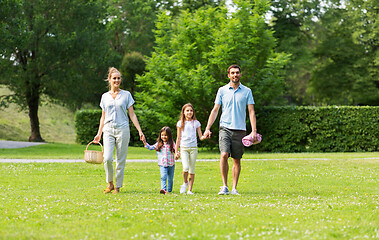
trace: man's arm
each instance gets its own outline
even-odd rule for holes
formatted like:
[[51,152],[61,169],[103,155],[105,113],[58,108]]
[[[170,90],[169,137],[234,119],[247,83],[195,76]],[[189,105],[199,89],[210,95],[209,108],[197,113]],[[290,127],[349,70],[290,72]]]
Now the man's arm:
[[255,135],[257,135],[256,122],[256,117],[254,108],[254,104],[249,104],[248,107],[249,117],[252,130],[252,133],[251,131],[250,135],[253,139],[253,141],[256,141],[257,136]]
[[218,113],[219,110],[221,105],[217,104],[215,104],[209,116],[208,122],[203,136],[206,138],[210,138],[212,133],[211,133],[210,129],[213,124],[215,121],[217,117]]

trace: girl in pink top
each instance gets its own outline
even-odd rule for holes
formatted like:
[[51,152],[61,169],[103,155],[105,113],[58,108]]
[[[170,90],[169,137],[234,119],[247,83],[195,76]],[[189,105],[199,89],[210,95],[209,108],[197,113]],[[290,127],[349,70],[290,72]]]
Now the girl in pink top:
[[172,133],[170,128],[166,126],[161,129],[159,136],[156,143],[152,146],[147,143],[146,140],[144,141],[145,147],[150,150],[156,150],[158,159],[158,164],[160,168],[161,178],[161,188],[160,193],[165,194],[168,192],[172,192],[173,186],[173,182],[175,166],[175,144],[173,140]]

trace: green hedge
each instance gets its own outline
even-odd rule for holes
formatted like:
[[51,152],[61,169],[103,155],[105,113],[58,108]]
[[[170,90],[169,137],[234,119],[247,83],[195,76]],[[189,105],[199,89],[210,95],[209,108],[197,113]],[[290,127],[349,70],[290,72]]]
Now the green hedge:
[[[102,110],[98,109],[99,110],[81,110],[76,112],[75,117],[76,142],[80,144],[87,144],[92,141],[97,133],[101,116]],[[143,146],[143,143],[139,139],[139,135],[137,130],[133,127],[130,128],[131,133],[130,144],[132,146]]]
[[255,146],[256,150],[267,152],[350,152],[373,151],[378,151],[379,145],[379,107],[357,107],[345,106],[341,107],[333,106],[328,107],[268,107],[257,109],[257,125],[258,131],[263,135],[263,139],[262,143]]
[[[355,107],[345,106],[341,107],[332,106],[328,107],[264,107],[256,109],[257,119],[257,131],[263,135],[263,141],[259,144],[249,148],[257,151],[266,152],[347,152],[378,151],[379,145],[379,107]],[[92,141],[97,132],[99,122],[101,115],[101,110],[83,110],[77,112],[75,116],[75,126],[77,135],[76,139],[78,143],[85,144]],[[131,126],[131,141],[130,145],[135,146],[141,145],[139,139],[137,130]],[[214,137],[219,134],[215,133]]]
[[102,111],[100,110],[81,110],[76,112],[75,117],[76,142],[82,144],[87,144],[92,141],[97,133],[101,116]]

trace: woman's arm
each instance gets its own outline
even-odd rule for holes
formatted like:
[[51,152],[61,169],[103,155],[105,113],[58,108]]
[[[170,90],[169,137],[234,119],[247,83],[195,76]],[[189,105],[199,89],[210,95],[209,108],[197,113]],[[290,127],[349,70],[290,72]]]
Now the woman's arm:
[[105,113],[102,109],[102,114],[100,119],[99,128],[97,134],[94,138],[93,142],[98,143],[101,139],[102,131],[104,126],[105,114]]
[[144,142],[144,144],[146,140],[141,128],[139,124],[138,118],[137,117],[134,111],[133,105],[128,108],[128,112],[131,120],[138,131],[139,132],[140,140]]

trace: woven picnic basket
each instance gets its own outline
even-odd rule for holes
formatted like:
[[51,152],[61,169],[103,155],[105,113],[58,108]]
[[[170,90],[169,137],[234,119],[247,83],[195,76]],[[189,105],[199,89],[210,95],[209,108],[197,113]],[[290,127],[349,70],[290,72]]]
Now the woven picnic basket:
[[98,143],[101,147],[101,149],[102,151],[88,150],[89,145],[95,142],[92,141],[87,145],[84,156],[84,160],[88,163],[97,164],[101,164],[103,162],[103,147],[101,143],[99,141]]

